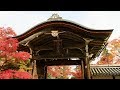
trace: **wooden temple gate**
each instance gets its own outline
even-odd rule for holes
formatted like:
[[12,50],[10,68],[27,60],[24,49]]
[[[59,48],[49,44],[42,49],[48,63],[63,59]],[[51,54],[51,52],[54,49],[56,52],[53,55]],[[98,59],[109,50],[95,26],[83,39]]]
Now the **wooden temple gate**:
[[[81,25],[77,24],[73,22],[62,19],[63,18],[58,16],[60,15],[54,14],[48,19],[48,20],[34,27],[23,34],[16,37],[19,40],[20,44],[19,50],[30,52],[32,56],[31,63],[30,67],[32,67],[31,74],[32,72],[33,76],[34,79],[35,69],[39,79],[46,79],[46,74],[47,72],[46,67],[50,65],[81,65],[83,74],[83,78],[88,79],[90,79],[91,76],[90,71],[90,63],[89,65],[90,60],[93,60],[101,51],[105,46],[108,43],[106,43],[111,34],[113,30],[112,29],[108,30],[98,30],[90,29]],[[72,58],[76,58],[76,60],[72,60]]]

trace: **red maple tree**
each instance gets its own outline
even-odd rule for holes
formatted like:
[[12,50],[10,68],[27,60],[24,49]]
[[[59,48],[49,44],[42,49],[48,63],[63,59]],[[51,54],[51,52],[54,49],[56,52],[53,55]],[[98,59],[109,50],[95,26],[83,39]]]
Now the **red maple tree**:
[[[19,45],[18,40],[15,38],[11,38],[13,37],[17,36],[16,35],[14,31],[10,27],[6,28],[2,27],[1,29],[0,27],[0,79],[7,79],[16,78],[15,76],[16,76],[16,75],[20,77],[17,77],[17,78],[26,79],[33,77],[27,72],[27,65],[29,64],[30,58],[30,54],[28,52],[18,51],[17,50],[17,49]],[[25,78],[24,76],[25,74]],[[23,71],[20,71],[21,70]]]

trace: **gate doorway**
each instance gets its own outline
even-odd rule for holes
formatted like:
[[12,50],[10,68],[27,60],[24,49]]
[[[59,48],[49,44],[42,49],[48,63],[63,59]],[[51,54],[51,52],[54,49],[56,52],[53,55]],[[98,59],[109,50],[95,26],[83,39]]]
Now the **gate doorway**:
[[[83,60],[72,60],[62,59],[64,60],[60,59],[56,60],[58,59],[54,60],[49,60],[48,62],[48,59],[46,63],[44,59],[43,61],[41,60],[42,61],[37,61],[36,63],[38,79],[50,79],[50,77],[48,76],[52,75],[50,76],[54,78],[57,77],[55,78],[60,79],[60,76],[64,76],[63,77],[63,78],[61,77],[61,79],[65,79],[70,78],[65,76],[68,76],[66,75],[71,76],[73,74],[74,74],[73,76],[77,75],[77,74],[81,75],[79,77],[79,79],[84,79],[84,65],[82,61]],[[76,66],[76,73],[75,70],[73,72],[73,68],[75,69]],[[54,75],[56,74],[55,73],[57,74],[57,71],[59,75]]]

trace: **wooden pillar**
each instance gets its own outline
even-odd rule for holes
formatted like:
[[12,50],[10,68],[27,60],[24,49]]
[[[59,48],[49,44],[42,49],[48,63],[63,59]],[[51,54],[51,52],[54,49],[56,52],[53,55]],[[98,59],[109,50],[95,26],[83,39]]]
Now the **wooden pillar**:
[[92,39],[84,39],[85,41],[85,49],[86,53],[85,62],[85,79],[90,79],[91,75],[90,74],[90,65],[89,60],[90,62],[89,57],[89,49],[88,44],[89,46],[90,41],[92,41]]
[[32,79],[34,79],[34,72],[35,64],[36,64],[34,60],[32,59],[34,55],[34,52],[28,43],[30,42],[27,42],[26,46],[28,46],[30,51],[31,58],[29,68],[30,68],[28,72],[32,75]]
[[38,79],[45,79],[46,78],[45,75],[45,63],[43,61],[39,60],[36,61],[36,65],[37,71]]
[[36,59],[34,58],[36,55],[36,51],[32,51],[32,63],[31,61],[32,65],[32,77],[33,79],[37,79],[38,78],[37,73],[36,63]]
[[44,68],[44,79],[47,79],[47,65],[45,65]]
[[38,78],[36,76],[37,73],[36,72],[36,60],[34,60],[33,63],[33,74],[32,72],[33,79],[34,79]]
[[81,65],[82,75],[83,80],[84,78],[84,63],[82,59],[81,61]]
[[33,58],[32,51],[32,50],[29,46],[31,58],[29,68],[31,69],[28,71],[31,75],[32,74],[33,66],[32,56]]

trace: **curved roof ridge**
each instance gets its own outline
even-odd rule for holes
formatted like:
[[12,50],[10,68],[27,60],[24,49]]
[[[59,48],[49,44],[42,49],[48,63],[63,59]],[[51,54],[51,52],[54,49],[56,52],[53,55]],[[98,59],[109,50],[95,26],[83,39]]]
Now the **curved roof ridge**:
[[80,26],[90,30],[114,30],[112,29],[97,29],[89,27],[88,27],[84,25],[71,20],[64,19],[64,21],[71,22],[72,23]]
[[34,26],[30,28],[26,31],[19,35],[16,36],[20,36],[28,32],[32,29],[38,26],[48,22],[50,22],[54,21],[52,22],[57,21],[61,21],[71,23],[79,26],[88,30],[92,31],[96,30],[94,31],[99,30],[97,31],[102,30],[100,31],[105,30],[114,30],[112,29],[95,29],[88,27],[87,27],[83,25],[70,20],[64,19],[53,19],[49,20],[41,22]]

